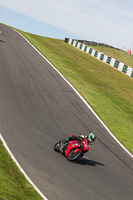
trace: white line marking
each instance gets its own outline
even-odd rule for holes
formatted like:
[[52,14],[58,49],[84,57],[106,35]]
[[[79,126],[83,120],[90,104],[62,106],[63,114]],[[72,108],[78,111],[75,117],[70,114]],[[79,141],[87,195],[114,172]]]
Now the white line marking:
[[48,200],[36,186],[31,180],[22,168],[12,153],[8,147],[4,139],[1,134],[0,132],[0,138],[4,146],[13,160],[17,166],[24,175],[25,177],[34,188],[40,195],[44,200]]

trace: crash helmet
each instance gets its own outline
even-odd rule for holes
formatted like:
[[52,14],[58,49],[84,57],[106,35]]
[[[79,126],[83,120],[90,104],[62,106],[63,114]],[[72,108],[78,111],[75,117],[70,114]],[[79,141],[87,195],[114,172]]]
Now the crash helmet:
[[80,135],[80,139],[82,140],[86,137],[84,135]]
[[94,133],[90,133],[88,136],[88,139],[91,143],[95,141],[94,140],[96,139],[96,137]]

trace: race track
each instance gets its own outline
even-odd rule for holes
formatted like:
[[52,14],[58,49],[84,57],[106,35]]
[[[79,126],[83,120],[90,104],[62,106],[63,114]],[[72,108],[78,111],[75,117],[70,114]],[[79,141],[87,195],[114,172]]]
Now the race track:
[[[17,33],[11,29],[0,25],[0,111],[0,132],[11,151],[27,174],[44,195],[50,200],[83,200],[87,199],[92,200],[133,200],[133,159],[118,145],[78,96],[59,74]],[[87,134],[92,131],[97,135],[97,139],[91,149],[84,157],[73,163],[67,161],[67,159],[53,150],[54,144],[59,140],[67,137],[72,133],[77,135],[82,134]]]

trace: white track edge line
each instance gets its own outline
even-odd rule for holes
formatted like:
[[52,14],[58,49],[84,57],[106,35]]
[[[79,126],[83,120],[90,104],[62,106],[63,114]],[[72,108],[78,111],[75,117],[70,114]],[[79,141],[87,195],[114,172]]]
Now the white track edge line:
[[0,134],[0,138],[5,148],[11,157],[12,159],[15,163],[19,169],[23,174],[25,177],[34,188],[40,195],[44,200],[48,200],[37,187],[31,180],[22,168],[12,153],[6,143],[3,137],[2,136],[1,132]]
[[40,51],[36,49],[35,46],[32,45],[24,36],[14,29],[17,33],[21,35],[33,48],[46,60],[52,67],[52,68],[56,69],[54,70],[58,72],[58,73],[69,85],[76,93],[86,105],[91,111],[100,122],[108,132],[119,145],[133,158],[133,154],[130,153],[120,142],[113,134],[109,129],[99,117],[90,106],[85,100],[79,93],[66,78],[58,71],[52,63],[49,63],[51,62],[47,60],[43,54],[39,52]]

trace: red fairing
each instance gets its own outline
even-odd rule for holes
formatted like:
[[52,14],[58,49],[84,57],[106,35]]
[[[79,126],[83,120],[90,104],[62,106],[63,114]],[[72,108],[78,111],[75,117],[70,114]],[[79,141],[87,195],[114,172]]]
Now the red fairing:
[[80,147],[80,143],[77,141],[70,141],[67,147],[65,154],[65,156],[67,156],[71,149]]
[[82,142],[81,140],[81,144],[79,141],[70,141],[67,147],[65,154],[66,157],[70,151],[70,150],[74,148],[75,150],[75,152],[80,151],[83,153],[88,151],[89,149],[89,145],[88,147],[87,142],[86,137]]

